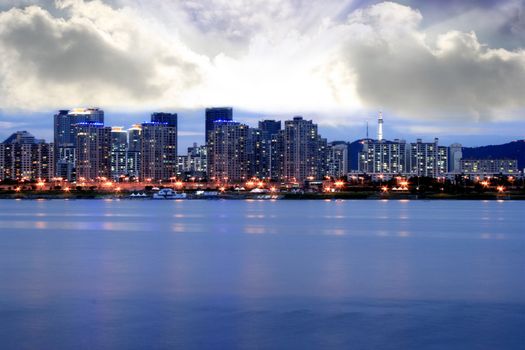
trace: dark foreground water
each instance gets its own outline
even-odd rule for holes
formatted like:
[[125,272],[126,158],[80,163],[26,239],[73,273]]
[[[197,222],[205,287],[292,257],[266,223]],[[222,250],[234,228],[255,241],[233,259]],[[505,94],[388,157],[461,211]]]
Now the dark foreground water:
[[0,349],[7,349],[315,349],[525,349],[525,202],[441,201],[201,201],[24,201],[2,200],[0,204]]

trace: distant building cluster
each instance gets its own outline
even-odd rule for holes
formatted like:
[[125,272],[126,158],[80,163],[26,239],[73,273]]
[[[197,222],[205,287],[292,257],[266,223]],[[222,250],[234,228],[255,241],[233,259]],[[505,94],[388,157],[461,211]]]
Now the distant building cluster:
[[254,178],[275,181],[300,183],[328,178],[345,178],[353,173],[367,174],[373,177],[390,178],[398,175],[409,176],[441,177],[457,174],[481,175],[504,174],[510,175],[518,173],[517,161],[513,159],[463,159],[461,144],[453,144],[448,147],[439,144],[437,137],[433,142],[416,141],[408,143],[404,140],[386,140],[383,136],[383,115],[378,116],[378,139],[367,138],[361,141],[361,147],[356,156],[357,164],[351,164],[352,156],[349,142],[342,141],[329,142],[319,134],[317,124],[298,116],[284,122],[273,120],[261,120],[255,128],[234,120],[232,107],[217,107],[205,109],[205,145],[193,144],[184,155],[178,155],[178,117],[176,113],[152,113],[150,121],[134,125],[130,128],[104,126],[104,110],[96,108],[80,108],[58,111],[54,116],[54,141],[50,143],[39,140],[26,131],[16,132],[0,144],[0,180],[42,180],[51,181],[58,178],[70,181],[95,181],[99,180],[152,182],[178,180],[196,181],[239,182]]

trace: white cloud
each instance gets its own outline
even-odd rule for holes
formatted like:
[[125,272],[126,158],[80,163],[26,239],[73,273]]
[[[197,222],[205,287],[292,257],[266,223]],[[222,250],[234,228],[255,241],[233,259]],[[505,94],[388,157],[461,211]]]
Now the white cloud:
[[[515,112],[525,108],[525,54],[523,49],[512,51],[489,47],[481,43],[476,33],[448,27],[422,28],[423,14],[411,7],[385,2],[347,13],[354,1],[322,0],[171,0],[118,0],[111,7],[99,1],[61,0],[45,8],[37,6],[0,12],[0,107],[52,108],[82,104],[116,108],[151,107],[188,108],[229,104],[244,110],[265,113],[312,113],[324,124],[348,124],[348,116],[380,109],[386,112],[417,119],[469,118],[473,120],[519,119]],[[513,31],[521,29],[522,17],[509,19]],[[497,18],[501,22],[510,15],[508,10]]]
[[127,8],[116,10],[98,1],[87,2],[77,1],[59,1],[56,7],[67,12],[68,18],[55,17],[41,7],[31,6],[20,9],[15,8],[0,13],[0,55],[1,63],[0,86],[1,90],[0,103],[3,108],[20,107],[30,109],[83,104],[96,105],[136,105],[157,103],[168,96],[176,103],[178,93],[198,83],[201,78],[199,68],[201,58],[191,53],[177,40],[159,40],[148,30],[147,26],[133,10]]

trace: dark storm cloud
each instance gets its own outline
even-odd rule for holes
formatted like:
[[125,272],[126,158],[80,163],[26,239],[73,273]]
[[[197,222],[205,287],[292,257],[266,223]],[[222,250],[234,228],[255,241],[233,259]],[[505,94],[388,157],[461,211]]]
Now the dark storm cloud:
[[366,104],[386,108],[399,114],[418,118],[489,119],[511,119],[511,111],[525,108],[523,96],[525,89],[525,51],[492,50],[481,44],[475,34],[452,31],[441,35],[436,42],[428,42],[419,30],[420,14],[406,7],[390,3],[377,5],[350,17],[350,32],[353,37],[348,39],[344,54],[350,67],[357,77],[357,92]]

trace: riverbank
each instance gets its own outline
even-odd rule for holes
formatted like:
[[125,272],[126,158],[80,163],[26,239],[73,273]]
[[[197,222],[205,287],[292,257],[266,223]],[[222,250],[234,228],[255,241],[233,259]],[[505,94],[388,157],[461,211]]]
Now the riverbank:
[[[392,192],[386,193],[369,191],[361,192],[310,193],[294,193],[284,192],[273,194],[267,194],[263,195],[259,194],[230,192],[220,193],[215,196],[202,197],[190,192],[187,199],[191,200],[200,199],[212,199],[245,200],[247,199],[258,200],[270,199],[275,200],[329,200],[344,199],[353,200],[381,200],[385,199],[396,200],[525,200],[525,193],[515,192],[503,193],[495,192],[450,194],[444,193],[396,193]],[[59,191],[28,191],[24,192],[6,191],[0,192],[0,199],[20,199],[29,200],[44,199],[48,200],[55,199],[110,199],[143,200],[151,200],[153,193],[146,193],[144,197],[130,197],[131,193],[125,192],[116,193],[112,191],[74,191],[69,192]]]

